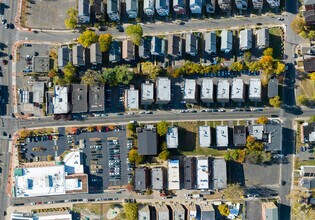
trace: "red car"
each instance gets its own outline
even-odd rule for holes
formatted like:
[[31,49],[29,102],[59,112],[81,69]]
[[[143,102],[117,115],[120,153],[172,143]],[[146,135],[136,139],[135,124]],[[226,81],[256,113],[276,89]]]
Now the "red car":
[[5,65],[9,62],[6,60],[2,60],[2,64]]

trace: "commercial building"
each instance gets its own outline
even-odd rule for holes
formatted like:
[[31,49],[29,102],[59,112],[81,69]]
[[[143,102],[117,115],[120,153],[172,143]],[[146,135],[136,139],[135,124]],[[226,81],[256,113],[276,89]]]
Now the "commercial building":
[[215,189],[219,190],[223,189],[227,187],[227,172],[226,161],[222,158],[214,158],[212,161],[212,169],[211,180],[212,188]]
[[256,47],[260,49],[263,49],[269,47],[269,29],[265,28],[261,28],[261,29],[256,30]]
[[202,12],[202,0],[190,0],[190,10],[192,14],[201,14]]
[[150,81],[146,81],[146,82],[141,84],[141,104],[144,105],[151,105],[154,101],[154,84],[149,82]]
[[156,90],[157,88],[156,95],[156,104],[168,104],[171,100],[171,81],[169,78],[165,77],[158,77],[156,81]]
[[180,170],[179,165],[180,167],[180,162],[177,158],[177,160],[168,160],[168,189],[171,190],[176,190],[180,189]]
[[145,167],[137,167],[135,170],[135,174],[134,189],[137,191],[144,191],[150,187],[150,172],[149,168]]
[[138,154],[141,155],[153,155],[153,156],[157,154],[157,134],[156,127],[155,127],[152,125],[148,125],[144,128],[138,127],[136,130],[138,137]]
[[196,56],[198,53],[198,37],[193,33],[186,33],[186,53],[192,56]]
[[247,10],[248,3],[247,0],[235,0],[235,4],[238,10]]
[[225,80],[219,79],[217,86],[217,101],[221,103],[227,103],[229,102],[230,94],[230,85],[228,80]]
[[125,93],[125,107],[129,109],[139,109],[139,90],[135,89],[134,86],[130,86],[130,89],[126,90]]
[[122,44],[121,41],[114,41],[116,40],[112,41],[111,46],[110,44],[109,55],[109,62],[113,63],[120,62],[121,60],[122,53],[121,44]]
[[173,9],[176,14],[185,14],[186,12],[186,5],[185,0],[173,0]]
[[269,80],[268,85],[268,95],[267,93],[268,98],[272,98],[276,96],[278,96],[278,91],[279,83],[277,78],[273,78]]
[[209,169],[209,159],[207,158],[206,158],[201,157],[197,158],[197,189],[209,189],[210,170]]
[[169,0],[156,0],[156,4],[155,8],[159,16],[164,17],[169,15],[170,6],[169,4]]
[[260,102],[261,100],[261,80],[258,78],[251,78],[249,82],[249,97],[250,101],[255,102]]
[[44,101],[44,94],[46,89],[46,85],[45,82],[39,81],[34,81],[33,85],[32,86],[33,99],[33,103],[43,103]]
[[145,37],[143,38],[142,38],[139,48],[139,57],[143,59],[147,59],[150,58],[151,46],[151,37]]
[[216,0],[206,0],[206,12],[211,14],[215,13],[216,5]]
[[217,147],[227,147],[229,143],[228,128],[228,126],[217,126],[216,129],[216,137]]
[[199,143],[200,147],[210,147],[211,143],[211,135],[210,126],[199,126],[198,129],[198,133]]
[[176,35],[168,35],[167,39],[168,43],[168,55],[175,57],[181,57],[183,52],[182,49],[182,40],[180,36]]
[[125,0],[126,6],[126,12],[128,16],[128,18],[131,18],[132,19],[137,17],[138,13],[138,0]]
[[71,57],[71,50],[67,47],[59,47],[58,50],[58,67],[62,68],[68,64],[72,60]]
[[122,42],[122,58],[126,60],[127,61],[131,61],[135,60],[135,47],[134,43],[130,40],[127,40],[127,39]]
[[222,12],[230,12],[231,10],[231,0],[218,0],[218,4]]
[[243,125],[235,125],[233,131],[233,140],[234,146],[240,147],[241,146],[245,146],[246,144],[246,127]]
[[202,102],[207,103],[213,103],[214,101],[214,96],[213,98],[214,92],[213,80],[209,78],[204,78],[202,79],[201,88],[201,96],[200,98]]
[[72,113],[84,113],[88,112],[88,89],[87,85],[79,84],[72,84]]
[[156,204],[155,206],[156,214],[156,218],[154,219],[159,220],[167,220],[171,219],[170,216],[171,218],[170,213],[170,211],[166,205],[164,204]]
[[101,52],[99,43],[93,43],[90,47],[90,62],[94,65],[101,65],[102,63],[102,52]]
[[301,166],[300,169],[300,175],[303,177],[314,177],[315,175],[315,166]]
[[184,84],[183,100],[187,101],[189,103],[197,103],[198,101],[198,91],[196,81],[195,79],[185,79]]
[[257,10],[261,10],[263,7],[263,0],[252,0],[253,6],[253,8]]
[[83,24],[91,23],[90,22],[90,1],[88,0],[79,0],[78,3],[78,23]]
[[184,157],[183,165],[184,167],[184,188],[187,190],[195,189],[196,187],[196,158],[194,157]]
[[166,136],[167,144],[167,148],[178,148],[178,127],[168,127]]
[[104,112],[105,108],[105,87],[101,85],[99,86],[89,86],[89,95],[88,93],[89,99],[89,111],[92,112]]
[[228,53],[231,51],[232,51],[233,47],[233,35],[232,31],[228,30],[224,29],[226,30],[222,30],[221,35],[221,51],[225,51],[223,52]]
[[165,53],[165,40],[158,37],[152,37],[151,44],[151,55],[159,56],[163,56]]
[[240,78],[233,78],[232,83],[231,95],[231,99],[235,102],[244,102],[245,100],[245,93],[244,91],[245,89],[243,80]]
[[107,13],[110,19],[110,20],[115,21],[119,21],[120,19],[120,0],[107,0]]
[[140,207],[138,211],[138,220],[151,220],[151,216],[150,207],[147,205],[143,205],[145,206]]
[[170,206],[172,210],[172,219],[175,220],[185,220],[186,216],[186,211],[182,205],[178,203],[174,203]]
[[250,50],[252,47],[252,37],[253,33],[251,29],[244,29],[246,30],[241,30],[240,33],[240,44],[239,46],[240,50]]
[[17,212],[13,212],[11,215],[11,216],[10,220],[72,220],[72,214],[67,211],[55,211],[53,212],[47,212],[33,213]]
[[200,220],[214,220],[215,218],[215,211],[212,204],[210,203],[202,203],[198,206],[200,206]]
[[152,17],[154,15],[155,9],[155,0],[145,0],[147,1],[143,1],[144,7],[143,5],[144,14],[145,14],[150,17]]
[[82,45],[80,44],[75,44],[77,45],[73,45],[72,50],[72,62],[74,66],[85,66],[85,51]]
[[166,183],[166,171],[164,167],[153,167],[151,170],[151,179],[152,189],[157,190],[161,190],[165,189]]
[[262,205],[262,220],[278,220],[278,207],[274,204],[276,203],[270,202],[263,202]]
[[53,113],[56,114],[66,114],[70,112],[71,111],[70,98],[70,87],[68,86],[61,86],[57,85],[54,87],[53,106]]
[[215,32],[207,32],[206,34],[205,32],[204,38],[205,48],[205,52],[209,54],[216,54],[216,50],[217,50],[216,48],[217,44],[216,46],[217,37]]

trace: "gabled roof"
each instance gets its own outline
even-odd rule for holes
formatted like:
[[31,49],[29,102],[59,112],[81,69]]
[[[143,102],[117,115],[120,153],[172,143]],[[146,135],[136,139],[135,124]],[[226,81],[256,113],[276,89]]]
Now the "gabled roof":
[[87,85],[77,84],[72,84],[72,113],[84,113],[88,111],[88,102],[87,97],[88,89]]
[[102,52],[101,52],[99,43],[93,43],[90,47],[90,62],[93,64],[102,64]]
[[73,61],[73,65],[78,66],[84,66],[85,64],[85,54],[83,46],[80,44],[76,44],[78,45],[73,45],[72,50],[73,54],[72,57]]
[[79,0],[78,7],[78,14],[79,16],[84,15],[89,16],[90,14],[90,1],[88,0]]
[[122,53],[121,46],[121,42],[119,41],[113,41],[111,44],[109,52],[109,62],[119,62],[121,59]]
[[234,145],[237,146],[245,146],[246,142],[246,127],[243,125],[236,125],[235,127],[234,125],[233,135]]
[[67,47],[61,47],[59,48],[58,49],[58,67],[63,67],[67,65],[70,61],[70,54],[71,50]]
[[303,63],[304,67],[304,71],[307,72],[315,72],[315,55],[314,57],[304,58]]
[[146,38],[142,38],[141,43],[139,47],[139,57],[142,58],[146,59],[150,57],[151,47],[151,38],[149,37],[144,37]]
[[315,0],[304,0],[304,5],[315,5]]

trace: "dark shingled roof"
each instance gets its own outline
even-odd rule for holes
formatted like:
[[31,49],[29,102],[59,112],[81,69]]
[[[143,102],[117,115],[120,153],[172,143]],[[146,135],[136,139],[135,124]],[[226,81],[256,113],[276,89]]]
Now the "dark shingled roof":
[[143,129],[142,128],[138,128],[137,130],[138,138],[138,151],[139,155],[156,155],[157,153],[157,135],[156,128],[154,127],[147,127]]
[[242,125],[237,125],[239,126],[234,126],[233,135],[233,139],[235,147],[236,146],[245,146],[246,142],[246,127]]
[[135,190],[140,191],[146,190],[149,186],[150,185],[149,182],[150,181],[149,174],[149,169],[146,167],[140,167],[135,169],[135,179],[134,186]]
[[315,55],[314,57],[306,58],[304,59],[303,63],[304,67],[304,71],[307,72],[314,72],[315,70]]
[[192,157],[185,157],[184,160],[184,188],[187,189],[194,189],[196,184],[196,158]]
[[278,96],[278,79],[274,78],[272,79],[270,79],[268,85],[268,97],[270,98],[274,98],[272,97]]
[[77,84],[72,84],[72,113],[84,113],[88,111],[88,106],[87,93],[87,89],[88,89],[87,85]]

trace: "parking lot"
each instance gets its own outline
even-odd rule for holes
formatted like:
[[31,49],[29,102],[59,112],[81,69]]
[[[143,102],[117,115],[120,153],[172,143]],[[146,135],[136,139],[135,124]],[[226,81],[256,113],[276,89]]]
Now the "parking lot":
[[75,6],[76,0],[56,0],[52,1],[46,0],[32,0],[27,2],[26,13],[26,23],[27,27],[41,29],[67,29],[64,24],[64,20],[68,17],[66,13],[68,9]]

